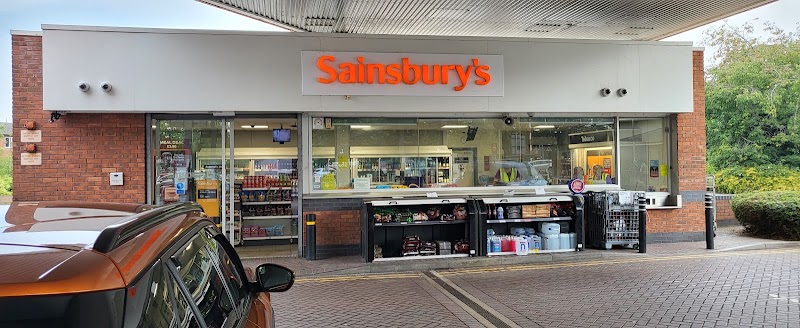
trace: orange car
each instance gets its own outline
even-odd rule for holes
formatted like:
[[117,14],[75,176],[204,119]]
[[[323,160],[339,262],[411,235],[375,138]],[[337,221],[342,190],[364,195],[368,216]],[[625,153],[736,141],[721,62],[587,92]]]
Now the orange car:
[[0,221],[0,327],[274,327],[274,319],[269,293],[287,291],[294,282],[295,276],[291,270],[274,264],[263,264],[257,267],[254,274],[246,272],[232,246],[196,204],[182,204],[159,207],[129,204],[58,202],[13,203]]

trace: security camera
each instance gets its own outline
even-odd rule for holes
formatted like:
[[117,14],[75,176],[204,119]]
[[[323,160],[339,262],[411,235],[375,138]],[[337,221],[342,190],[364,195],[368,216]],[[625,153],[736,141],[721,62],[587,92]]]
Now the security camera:
[[618,96],[623,97],[627,95],[628,93],[627,89],[623,88],[621,88],[617,90],[617,92]]
[[513,117],[510,117],[507,116],[503,117],[503,123],[506,125],[513,125],[515,121]]
[[102,90],[106,92],[110,92],[112,89],[112,85],[108,82],[102,82],[100,86]]
[[600,91],[601,96],[606,97],[610,95],[612,91],[608,88],[602,88]]
[[78,85],[79,90],[83,92],[88,92],[90,88],[90,86],[88,83],[84,82],[80,82]]
[[56,111],[55,111],[51,112],[51,113],[49,122],[52,123],[59,119],[64,113]]

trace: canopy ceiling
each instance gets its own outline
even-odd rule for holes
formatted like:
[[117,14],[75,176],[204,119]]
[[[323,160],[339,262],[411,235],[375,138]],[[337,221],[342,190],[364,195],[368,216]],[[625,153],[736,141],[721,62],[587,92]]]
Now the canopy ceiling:
[[333,33],[471,36],[619,40],[658,40],[777,0],[538,0],[274,0],[197,0],[205,3],[294,31]]

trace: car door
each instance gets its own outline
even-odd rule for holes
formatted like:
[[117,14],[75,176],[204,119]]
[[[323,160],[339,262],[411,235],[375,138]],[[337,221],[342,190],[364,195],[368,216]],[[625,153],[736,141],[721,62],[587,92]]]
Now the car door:
[[[190,307],[201,322],[208,328],[220,328],[241,327],[244,323],[242,312],[242,297],[247,298],[247,292],[243,293],[241,287],[230,288],[238,282],[231,282],[231,277],[236,277],[236,274],[230,274],[229,270],[221,268],[220,259],[227,261],[222,245],[213,238],[213,233],[207,229],[201,229],[189,239],[189,241],[179,247],[170,257],[170,268],[177,281],[181,294],[188,302]],[[244,287],[244,283],[239,277],[239,283]]]

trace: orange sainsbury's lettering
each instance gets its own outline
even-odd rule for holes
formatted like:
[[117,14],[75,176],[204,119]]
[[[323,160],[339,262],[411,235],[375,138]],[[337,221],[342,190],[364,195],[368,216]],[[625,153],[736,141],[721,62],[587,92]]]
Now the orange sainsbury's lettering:
[[479,58],[473,58],[468,65],[450,64],[420,64],[412,62],[409,57],[403,57],[399,63],[392,63],[388,64],[369,62],[362,56],[358,56],[355,62],[344,61],[337,63],[335,56],[325,55],[317,58],[317,66],[321,73],[317,79],[318,83],[329,84],[336,82],[344,84],[400,84],[415,85],[421,82],[426,85],[450,85],[450,77],[455,78],[453,88],[456,92],[464,90],[473,80],[476,86],[484,86],[490,84],[492,80],[490,65],[481,64]]
[[336,59],[332,56],[322,56],[318,58],[317,64],[318,68],[329,75],[329,78],[326,79],[320,76],[317,80],[321,83],[328,84],[333,82],[337,79],[337,75],[336,70],[325,63],[327,61],[332,62]]

